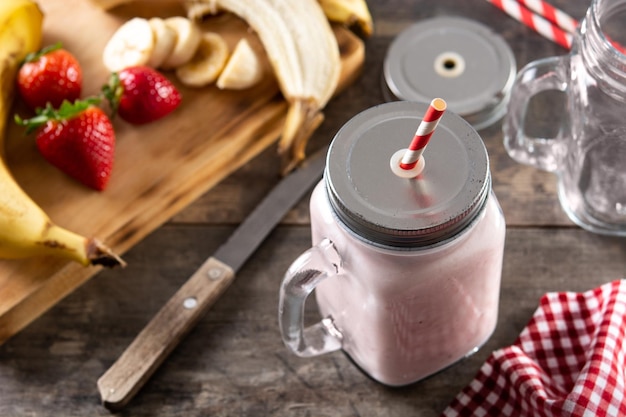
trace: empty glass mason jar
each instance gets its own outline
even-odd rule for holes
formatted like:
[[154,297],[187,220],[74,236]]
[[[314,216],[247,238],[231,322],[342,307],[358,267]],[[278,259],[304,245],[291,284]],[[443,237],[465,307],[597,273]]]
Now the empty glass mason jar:
[[[572,221],[590,231],[603,234],[626,236],[626,0],[594,0],[574,37],[572,50],[568,55],[548,58],[530,63],[519,72],[513,87],[508,112],[504,121],[504,144],[510,156],[519,162],[556,173],[558,177],[558,192],[561,205]],[[556,126],[557,134],[555,138],[529,137],[525,131],[527,110],[530,99],[547,90],[556,90],[564,92],[566,107]]]
[[[280,291],[279,319],[283,340],[290,350],[300,356],[309,357],[343,349],[363,371],[376,380],[391,386],[406,385],[436,372],[475,351],[491,336],[497,321],[505,230],[504,217],[491,187],[488,155],[480,137],[468,122],[450,111],[444,115],[424,152],[425,168],[417,178],[398,177],[390,167],[390,160],[397,151],[407,146],[427,109],[427,104],[400,101],[379,105],[356,115],[337,133],[329,148],[323,180],[317,185],[311,197],[310,206],[313,247],[296,259],[284,276]],[[313,326],[304,327],[304,304],[314,289],[322,320]]]

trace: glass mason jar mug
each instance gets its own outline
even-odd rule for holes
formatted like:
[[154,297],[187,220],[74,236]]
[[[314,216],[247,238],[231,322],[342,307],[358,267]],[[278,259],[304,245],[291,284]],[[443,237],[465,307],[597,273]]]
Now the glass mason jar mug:
[[[425,168],[418,177],[409,179],[396,176],[390,167],[390,157],[408,144],[428,106],[420,103],[392,102],[373,107],[355,116],[338,132],[329,148],[324,176],[311,195],[310,206],[313,247],[296,259],[284,276],[280,291],[279,320],[283,339],[287,347],[299,356],[310,357],[342,349],[371,377],[387,385],[396,386],[409,384],[436,372],[478,349],[490,336],[496,327],[505,232],[504,217],[491,187],[488,156],[481,139],[473,128],[459,116],[449,112],[443,116],[424,154]],[[304,303],[314,289],[322,321],[304,328]]]
[[[564,210],[573,222],[590,231],[603,234],[626,236],[626,0],[593,0],[574,38],[570,54],[531,62],[519,72],[513,86],[508,112],[504,121],[504,144],[510,156],[519,162],[558,174],[559,200]],[[545,90],[563,91],[567,109],[558,121],[556,138],[529,137],[525,131],[527,110],[530,100]]]

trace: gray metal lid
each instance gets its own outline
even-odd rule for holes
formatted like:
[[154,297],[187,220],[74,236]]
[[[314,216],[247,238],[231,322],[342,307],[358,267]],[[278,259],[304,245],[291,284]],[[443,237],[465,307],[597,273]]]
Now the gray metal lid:
[[422,21],[411,26],[399,34],[392,43],[385,58],[383,72],[383,90],[387,101],[402,100],[428,102],[434,97],[442,97],[448,104],[448,109],[462,116],[478,130],[497,122],[504,114],[516,73],[516,62],[512,51],[503,38],[487,27],[475,21],[457,17],[439,17]]
[[339,219],[358,236],[382,246],[401,247],[420,247],[443,241],[459,232],[479,213],[491,187],[487,152],[479,135],[463,118],[451,112],[445,113],[424,152],[425,170],[415,179],[400,178],[391,171],[390,162],[391,156],[399,150],[407,147],[428,107],[425,103],[400,101],[382,104],[359,113],[345,124],[335,137],[328,152],[324,177],[330,202]]

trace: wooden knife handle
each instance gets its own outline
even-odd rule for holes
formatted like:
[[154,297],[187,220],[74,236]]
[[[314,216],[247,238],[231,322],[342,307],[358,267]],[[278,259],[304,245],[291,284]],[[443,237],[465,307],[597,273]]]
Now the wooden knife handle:
[[146,326],[112,366],[99,378],[97,384],[104,406],[111,409],[117,409],[126,405],[188,332],[228,287],[234,278],[234,272],[229,266],[211,257],[192,275]]

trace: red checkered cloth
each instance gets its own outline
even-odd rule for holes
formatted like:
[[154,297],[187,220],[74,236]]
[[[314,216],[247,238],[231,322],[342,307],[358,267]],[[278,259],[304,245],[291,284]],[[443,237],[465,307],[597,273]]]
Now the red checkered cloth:
[[493,352],[470,384],[462,390],[443,413],[441,417],[472,416],[587,417],[626,416],[625,368],[626,364],[626,280],[618,280],[583,293],[564,292],[548,293],[541,298],[539,308],[513,345]]

